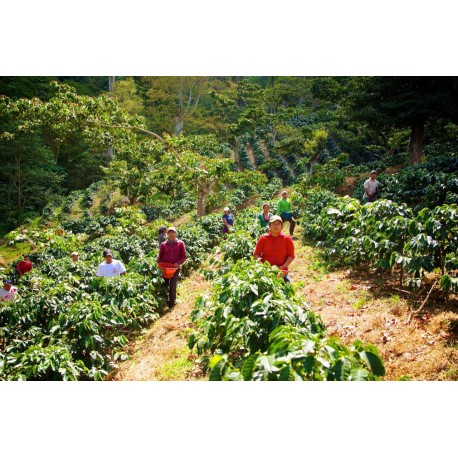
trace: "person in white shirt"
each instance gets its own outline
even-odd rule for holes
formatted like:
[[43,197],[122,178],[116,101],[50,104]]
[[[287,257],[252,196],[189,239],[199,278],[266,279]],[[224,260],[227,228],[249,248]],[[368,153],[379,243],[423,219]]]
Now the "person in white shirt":
[[372,170],[370,174],[370,178],[369,179],[365,181],[364,185],[365,191],[364,196],[363,198],[366,203],[368,202],[372,202],[376,201],[379,197],[379,183],[376,179],[377,174],[376,170]]
[[13,286],[11,281],[9,280],[4,280],[3,286],[0,290],[0,302],[4,302],[8,301],[13,302],[16,300],[17,291],[17,287]]
[[107,249],[108,250],[104,250],[103,254],[105,261],[101,263],[98,267],[97,274],[95,275],[102,277],[109,277],[121,275],[125,275],[126,270],[122,262],[117,260],[113,259],[111,250]]

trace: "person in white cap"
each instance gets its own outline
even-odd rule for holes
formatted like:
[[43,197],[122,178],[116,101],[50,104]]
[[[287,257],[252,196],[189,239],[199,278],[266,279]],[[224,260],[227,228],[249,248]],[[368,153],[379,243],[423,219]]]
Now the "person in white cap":
[[168,292],[167,304],[170,308],[174,306],[176,302],[176,295],[177,283],[179,275],[180,267],[185,261],[187,256],[184,242],[177,239],[177,232],[175,227],[169,227],[167,231],[168,240],[164,242],[160,245],[157,262],[159,263],[163,262],[172,264],[178,268],[173,277],[169,279],[164,279]]
[[111,250],[107,249],[103,251],[103,256],[106,260],[100,264],[99,263],[98,269],[96,275],[102,277],[109,277],[121,275],[126,275],[126,270],[122,262],[118,260],[113,259]]
[[[271,265],[277,266],[282,270],[287,272],[288,271],[288,267],[295,258],[294,245],[293,241],[290,236],[286,235],[282,232],[283,222],[279,215],[273,215],[269,222],[269,232],[261,236],[258,240],[253,254],[254,258],[260,262],[267,262]],[[290,278],[288,272],[284,276],[284,282],[290,282]]]
[[365,192],[363,197],[364,203],[373,202],[377,200],[379,196],[379,183],[376,179],[377,174],[376,170],[372,170],[370,174],[370,178],[366,180],[364,184]]
[[71,256],[73,261],[76,262],[79,260],[79,256],[78,252],[74,251],[75,252],[72,252]]
[[222,222],[223,224],[222,229],[222,233],[225,234],[229,232],[229,228],[233,228],[235,223],[234,217],[232,213],[230,213],[230,210],[228,206],[226,206],[223,211],[224,211],[222,218]]

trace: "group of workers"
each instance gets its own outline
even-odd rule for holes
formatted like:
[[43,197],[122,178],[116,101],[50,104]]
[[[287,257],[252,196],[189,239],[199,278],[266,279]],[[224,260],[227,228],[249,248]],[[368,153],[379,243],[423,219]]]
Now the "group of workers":
[[[270,206],[267,202],[263,204],[261,213],[256,216],[261,227],[266,228],[266,232],[258,240],[253,254],[254,258],[260,262],[267,262],[271,265],[276,266],[282,271],[285,282],[290,282],[288,267],[295,258],[294,245],[292,238],[296,224],[287,191],[284,190],[277,206],[277,214],[273,215],[270,211]],[[181,265],[186,261],[187,254],[184,242],[178,239],[175,227],[169,227],[161,226],[159,230],[158,240],[159,244],[158,263],[167,263],[175,267],[176,271],[172,277],[164,280],[167,290],[167,304],[169,308],[175,306],[177,285]],[[121,261],[114,259],[110,249],[105,249],[103,253],[104,261],[99,264],[96,275],[100,277],[110,277],[126,274],[126,269]],[[364,198],[365,202],[373,202],[379,198],[379,183],[376,179],[376,171],[372,170],[369,178],[364,184],[365,191]],[[15,301],[17,294],[17,288],[13,286],[11,280],[5,280],[0,291],[0,301]],[[222,224],[222,230],[223,236],[233,229],[235,224],[235,219],[228,206],[223,209]],[[32,263],[25,254],[23,259],[15,267],[21,276],[32,269]],[[289,222],[289,236],[282,232],[285,221]],[[78,252],[72,252],[72,261],[78,261],[79,257]]]

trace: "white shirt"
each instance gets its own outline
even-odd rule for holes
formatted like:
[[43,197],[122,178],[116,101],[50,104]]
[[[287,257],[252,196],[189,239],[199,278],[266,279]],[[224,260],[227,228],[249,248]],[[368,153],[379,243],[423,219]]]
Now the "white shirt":
[[373,180],[369,178],[369,179],[365,181],[364,186],[365,190],[365,194],[368,198],[367,190],[368,191],[372,194],[374,194],[379,184],[379,182],[375,179]]
[[97,274],[96,273],[97,276],[108,277],[117,276],[121,274],[122,273],[126,272],[126,270],[122,262],[117,260],[113,259],[111,263],[107,265],[106,261],[102,262],[98,267]]
[[12,286],[9,291],[5,291],[3,287],[1,288],[0,293],[0,301],[2,302],[9,301],[14,302],[16,298],[17,290],[17,288]]

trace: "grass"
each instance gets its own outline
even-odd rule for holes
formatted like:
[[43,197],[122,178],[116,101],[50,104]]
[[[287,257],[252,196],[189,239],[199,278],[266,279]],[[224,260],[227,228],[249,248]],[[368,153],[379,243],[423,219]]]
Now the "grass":
[[177,381],[186,379],[186,374],[191,371],[194,365],[193,362],[188,359],[190,352],[187,347],[180,347],[173,350],[170,355],[171,360],[163,365],[159,368],[157,376],[159,380]]

